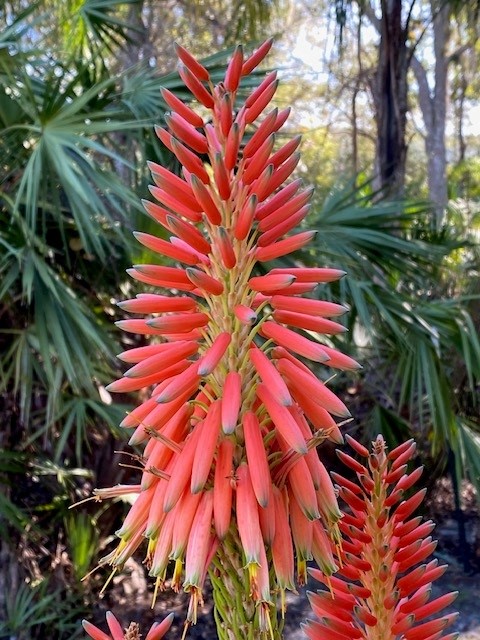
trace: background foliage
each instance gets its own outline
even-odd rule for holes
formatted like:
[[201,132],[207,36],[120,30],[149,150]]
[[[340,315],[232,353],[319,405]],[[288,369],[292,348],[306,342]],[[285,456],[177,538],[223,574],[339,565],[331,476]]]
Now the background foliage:
[[[333,382],[346,397],[357,420],[348,427],[367,438],[381,430],[390,444],[415,434],[432,477],[444,470],[448,458],[458,474],[478,483],[480,476],[480,441],[477,400],[480,368],[478,281],[479,170],[475,158],[480,135],[467,123],[478,95],[478,44],[475,40],[478,13],[468,11],[470,3],[452,3],[446,55],[449,59],[446,90],[452,106],[445,134],[448,163],[448,207],[428,204],[428,165],[422,143],[429,131],[421,124],[421,86],[409,77],[409,110],[405,134],[408,145],[404,185],[394,193],[377,180],[374,95],[370,86],[380,65],[381,48],[372,27],[382,16],[377,6],[354,2],[336,3],[337,14],[331,12],[331,3],[278,1],[161,3],[136,0],[40,0],[34,3],[17,0],[0,6],[0,344],[0,392],[3,419],[0,431],[0,609],[0,636],[74,638],[77,620],[99,590],[99,579],[79,580],[94,565],[121,516],[123,505],[86,505],[69,512],[70,503],[89,497],[92,487],[113,485],[134,472],[123,454],[126,436],[117,426],[135,397],[111,398],[104,386],[118,375],[115,354],[124,349],[113,322],[122,316],[115,303],[135,292],[124,270],[140,257],[130,231],[150,228],[139,202],[147,193],[146,158],[174,167],[168,152],[156,139],[152,124],[161,123],[166,109],[159,90],[162,85],[189,100],[174,69],[173,40],[178,39],[203,59],[216,79],[234,42],[241,40],[251,48],[266,35],[277,34],[277,54],[284,78],[278,106],[293,105],[291,134],[304,133],[301,177],[318,187],[308,225],[319,230],[315,246],[297,257],[307,264],[340,267],[349,277],[317,294],[351,305],[343,348],[365,365],[355,379],[341,375]],[[419,63],[428,59],[434,36],[430,2],[421,2],[410,35]],[[298,50],[298,41],[308,36],[311,54]]]

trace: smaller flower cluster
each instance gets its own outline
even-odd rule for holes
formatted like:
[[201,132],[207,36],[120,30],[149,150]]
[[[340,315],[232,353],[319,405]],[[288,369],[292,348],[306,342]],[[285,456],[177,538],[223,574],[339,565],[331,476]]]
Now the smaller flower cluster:
[[319,621],[308,621],[303,629],[310,640],[350,640],[354,639],[375,640],[455,640],[457,633],[442,634],[455,619],[456,613],[430,619],[454,601],[458,592],[449,593],[431,600],[432,583],[446,571],[446,565],[439,565],[437,559],[425,562],[437,546],[430,535],[434,527],[433,521],[423,521],[421,516],[411,517],[425,496],[425,490],[418,491],[405,500],[405,493],[417,482],[422,472],[421,466],[408,474],[407,464],[413,456],[416,446],[412,439],[387,454],[383,436],[377,436],[371,452],[347,435],[348,442],[360,457],[365,458],[365,465],[342,451],[337,451],[341,461],[357,474],[358,484],[338,474],[332,474],[339,488],[339,495],[349,507],[339,526],[344,538],[341,551],[337,548],[339,569],[338,576],[329,576],[316,569],[311,570],[312,576],[329,587],[330,591],[323,590],[309,594],[310,604]]
[[[112,612],[108,611],[106,615],[107,626],[109,630],[109,634],[102,631],[97,627],[91,623],[85,620],[82,623],[85,632],[94,640],[140,640],[141,636],[139,627],[137,623],[131,623],[127,629],[123,630],[119,622]],[[144,640],[161,640],[169,630],[173,621],[174,614],[170,612],[161,623],[154,623],[147,634]]]

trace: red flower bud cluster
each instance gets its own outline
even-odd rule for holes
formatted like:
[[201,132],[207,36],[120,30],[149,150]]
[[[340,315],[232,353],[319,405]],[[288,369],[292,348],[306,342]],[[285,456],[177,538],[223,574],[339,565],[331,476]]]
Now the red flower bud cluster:
[[[122,629],[121,625],[113,613],[109,611],[106,615],[107,626],[109,630],[109,634],[102,631],[97,627],[91,623],[85,620],[82,623],[84,629],[89,636],[94,640],[140,640],[142,636],[139,631],[139,626],[135,623],[131,623],[127,629]],[[145,637],[145,640],[161,640],[171,627],[173,620],[173,613],[171,613],[160,623],[154,623]]]
[[338,486],[339,495],[349,507],[339,525],[344,538],[341,549],[337,547],[338,575],[331,577],[316,569],[311,570],[312,575],[331,589],[309,594],[311,606],[319,621],[309,621],[304,628],[307,637],[313,640],[452,640],[457,637],[455,633],[444,635],[444,631],[455,619],[457,614],[449,614],[430,619],[454,601],[456,591],[431,600],[432,583],[444,573],[446,566],[438,564],[438,560],[428,560],[437,545],[430,535],[434,527],[434,523],[413,515],[425,496],[425,490],[420,490],[410,495],[409,491],[422,474],[422,467],[408,473],[407,464],[415,453],[415,443],[411,440],[401,445],[387,454],[384,439],[378,435],[371,452],[347,435],[348,442],[362,459],[362,463],[340,450],[338,454],[343,463],[357,474],[357,482],[353,482],[338,474],[332,474]]

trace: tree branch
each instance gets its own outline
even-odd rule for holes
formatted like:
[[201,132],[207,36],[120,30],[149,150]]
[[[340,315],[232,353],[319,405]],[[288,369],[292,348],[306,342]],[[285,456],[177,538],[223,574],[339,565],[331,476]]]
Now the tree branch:
[[381,31],[381,20],[378,18],[372,5],[369,1],[361,2],[361,9],[362,13],[366,16],[372,25],[380,35]]
[[414,73],[419,89],[419,102],[427,131],[430,130],[433,123],[433,107],[431,94],[425,69],[416,56],[412,56],[411,61],[411,67]]
[[448,65],[453,62],[457,60],[461,55],[467,51],[472,47],[472,43],[466,43],[462,45],[461,45],[450,54],[446,57],[446,64]]

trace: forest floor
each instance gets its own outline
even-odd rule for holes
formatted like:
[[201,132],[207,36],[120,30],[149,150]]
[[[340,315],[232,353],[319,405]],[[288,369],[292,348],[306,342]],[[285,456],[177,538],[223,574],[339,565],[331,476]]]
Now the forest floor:
[[[434,556],[443,564],[448,564],[448,569],[444,576],[434,584],[434,597],[452,591],[459,591],[458,599],[446,612],[457,611],[461,614],[450,630],[460,632],[459,640],[480,640],[480,514],[474,488],[467,483],[462,485],[461,496],[469,554],[469,567],[465,569],[463,555],[458,543],[458,529],[456,521],[450,482],[445,479],[439,479],[426,506],[428,511],[426,515],[437,523],[434,536],[439,542]],[[102,608],[106,607],[112,609],[124,623],[130,620],[140,622],[142,628],[146,629],[153,619],[160,620],[169,610],[176,613],[175,627],[171,633],[172,638],[180,638],[188,599],[186,594],[173,595],[160,593],[154,613],[150,608],[151,600],[151,585],[141,565],[131,561],[123,575],[114,579],[115,586],[100,604]],[[300,623],[313,616],[304,589],[297,595],[289,594],[284,636],[286,640],[305,640],[305,636],[300,627]],[[187,640],[215,640],[216,634],[211,605],[211,599],[206,595],[204,608],[200,614],[198,624],[190,629],[187,635]],[[312,582],[308,587],[312,591],[318,587]]]

